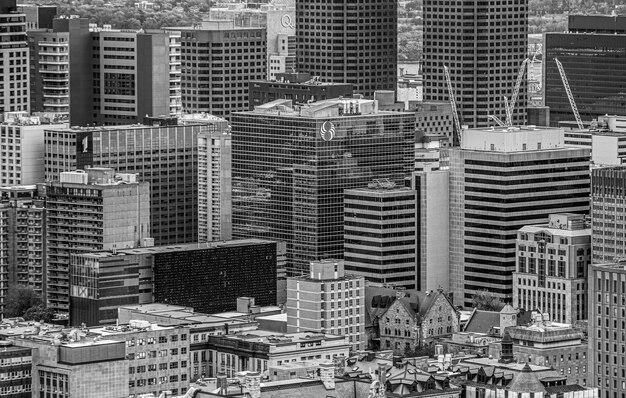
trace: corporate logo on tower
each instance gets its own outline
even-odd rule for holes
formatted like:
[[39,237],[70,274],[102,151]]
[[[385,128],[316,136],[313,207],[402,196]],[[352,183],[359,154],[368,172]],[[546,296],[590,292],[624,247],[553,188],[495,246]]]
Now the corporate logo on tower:
[[320,134],[321,138],[325,141],[330,141],[334,138],[336,133],[334,124],[331,121],[327,120],[322,125],[320,129]]

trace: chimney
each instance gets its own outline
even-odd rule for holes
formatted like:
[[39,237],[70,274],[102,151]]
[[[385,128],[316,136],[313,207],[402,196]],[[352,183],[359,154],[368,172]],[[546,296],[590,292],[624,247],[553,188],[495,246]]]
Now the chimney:
[[396,299],[401,299],[405,297],[406,295],[406,288],[404,287],[396,287]]
[[435,347],[435,354],[436,356],[443,355],[444,353],[443,349],[443,345],[439,344],[436,344]]
[[250,398],[261,398],[261,385],[260,387],[261,376],[259,372],[248,372],[245,377],[245,384],[244,391],[249,394]]
[[330,363],[323,363],[319,365],[320,375],[321,380],[323,383],[326,390],[335,390],[335,368],[334,364]]

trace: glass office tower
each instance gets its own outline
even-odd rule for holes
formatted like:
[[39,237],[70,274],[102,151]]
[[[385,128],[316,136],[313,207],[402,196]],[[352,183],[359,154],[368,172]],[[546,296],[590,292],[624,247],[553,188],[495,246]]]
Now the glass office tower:
[[359,99],[335,99],[315,103],[300,107],[293,107],[290,100],[279,100],[257,107],[254,111],[234,113],[232,117],[233,181],[233,238],[255,237],[285,241],[287,246],[287,271],[289,275],[298,275],[308,271],[309,262],[327,258],[343,258],[343,191],[349,188],[364,187],[374,179],[387,179],[402,184],[413,168],[413,158],[415,114],[379,111],[375,101]]

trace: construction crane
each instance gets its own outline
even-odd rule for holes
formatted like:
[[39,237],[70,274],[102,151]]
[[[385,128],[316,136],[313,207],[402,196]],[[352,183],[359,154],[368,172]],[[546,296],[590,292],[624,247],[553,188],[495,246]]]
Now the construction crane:
[[456,103],[454,91],[452,85],[448,67],[444,65],[443,67],[448,89],[449,97],[452,110],[455,127],[457,131],[457,134],[459,145],[461,144],[462,136],[462,128],[459,120]]
[[541,83],[539,82],[535,82],[534,68],[534,64],[538,55],[542,53],[542,49],[541,45],[538,45],[536,50],[529,64],[528,65],[528,74],[530,82],[535,86],[536,90],[535,92],[537,92],[541,90]]
[[488,115],[489,118],[495,121],[498,125],[502,127],[506,127],[506,125],[501,119],[494,115]]
[[505,109],[505,116],[506,114],[505,122],[505,126],[509,126],[511,125],[510,121],[512,118],[512,110],[507,96],[503,96],[503,100]]
[[585,129],[582,121],[577,107],[566,75],[563,67],[560,61],[556,58],[554,58],[556,64],[559,72],[567,95],[579,129]]
[[518,75],[511,100],[508,107],[506,122],[507,127],[512,125],[512,115],[518,98],[521,85],[524,74],[526,70],[526,66],[530,59],[527,58],[523,60],[521,65],[518,71]]

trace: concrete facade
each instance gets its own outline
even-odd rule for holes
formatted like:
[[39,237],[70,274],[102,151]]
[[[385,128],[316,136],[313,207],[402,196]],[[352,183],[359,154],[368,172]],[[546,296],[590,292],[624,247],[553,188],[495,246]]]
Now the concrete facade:
[[559,212],[589,214],[589,151],[585,149],[564,148],[562,130],[529,126],[521,127],[464,130],[462,147],[450,149],[450,285],[455,304],[470,306],[472,295],[480,290],[487,289],[501,298],[508,300],[512,299],[513,275],[515,268],[515,243],[518,229],[525,225],[544,222],[549,214]]
[[517,308],[537,309],[550,314],[552,321],[571,324],[587,318],[587,270],[591,262],[591,231],[587,226],[583,215],[563,214],[551,214],[548,224],[525,226],[519,230],[516,245],[517,268],[513,275],[513,306]]
[[0,116],[6,112],[21,111],[30,112],[29,63],[28,48],[26,32],[26,16],[17,10],[16,0],[6,0],[0,6],[0,59],[4,60],[0,67]]
[[592,170],[591,181],[592,250],[592,263],[599,264],[608,262],[621,261],[626,255],[626,249],[623,242],[626,235],[626,223],[624,213],[626,209],[626,186],[625,182],[626,172],[626,167],[616,166],[617,167],[597,168]]
[[287,316],[287,329],[288,333],[311,331],[343,336],[347,336],[352,351],[362,350],[366,347],[365,332],[365,278],[345,274],[343,260],[323,260],[311,263],[310,275],[306,277],[293,277],[287,279],[287,301],[285,305]]

